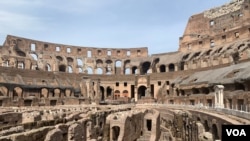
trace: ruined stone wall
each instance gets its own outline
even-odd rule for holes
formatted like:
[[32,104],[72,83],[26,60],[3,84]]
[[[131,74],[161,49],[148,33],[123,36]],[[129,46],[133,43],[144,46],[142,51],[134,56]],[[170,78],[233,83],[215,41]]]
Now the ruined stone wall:
[[249,20],[250,14],[249,2],[246,0],[242,0],[238,1],[234,0],[229,3],[222,6],[211,9],[199,14],[190,17],[184,33],[180,40],[180,44],[179,51],[187,52],[192,51],[212,48],[214,47],[218,47],[225,44],[234,42],[237,40],[245,39],[249,39],[250,35],[250,25]]

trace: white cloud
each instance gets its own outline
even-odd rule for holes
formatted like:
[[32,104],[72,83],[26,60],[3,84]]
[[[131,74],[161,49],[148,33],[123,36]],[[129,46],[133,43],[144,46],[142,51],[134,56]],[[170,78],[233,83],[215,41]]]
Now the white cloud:
[[18,13],[14,13],[6,11],[0,11],[0,31],[3,33],[9,33],[13,31],[28,31],[41,30],[43,28],[42,26],[39,18],[33,17],[29,15],[20,14]]

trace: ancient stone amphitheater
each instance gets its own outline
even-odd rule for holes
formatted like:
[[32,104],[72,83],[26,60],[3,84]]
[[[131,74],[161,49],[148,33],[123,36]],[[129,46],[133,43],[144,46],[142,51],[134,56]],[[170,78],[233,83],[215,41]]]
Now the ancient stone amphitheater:
[[221,140],[222,125],[240,124],[250,124],[250,0],[234,0],[219,7],[210,9],[190,17],[183,35],[179,40],[179,51],[149,55],[147,47],[133,48],[114,48],[84,47],[52,43],[8,35],[0,50],[0,141],[183,141],[204,141]]

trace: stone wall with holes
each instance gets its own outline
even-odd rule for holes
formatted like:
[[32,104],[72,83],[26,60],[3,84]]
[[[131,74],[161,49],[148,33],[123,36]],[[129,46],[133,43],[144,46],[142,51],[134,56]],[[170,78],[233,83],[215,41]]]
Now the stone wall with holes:
[[212,48],[216,47],[216,48],[226,44],[234,42],[237,40],[239,41],[243,39],[249,39],[250,35],[250,24],[249,20],[250,14],[250,5],[249,1],[245,0],[238,1],[232,1],[226,4],[219,7],[213,8],[202,13],[194,15],[190,17],[183,35],[179,41],[180,44],[179,51],[185,52],[199,50]]

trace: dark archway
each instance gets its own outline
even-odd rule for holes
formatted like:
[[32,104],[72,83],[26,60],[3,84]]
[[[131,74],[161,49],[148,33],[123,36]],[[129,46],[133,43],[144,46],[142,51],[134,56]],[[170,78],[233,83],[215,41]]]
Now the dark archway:
[[102,86],[100,86],[101,97],[101,101],[104,101],[105,100],[104,91],[104,87]]
[[199,90],[196,88],[192,88],[192,94],[199,94]]
[[147,74],[147,73],[150,68],[150,64],[151,66],[150,62],[144,62],[141,66],[141,75],[143,75]]
[[204,126],[205,132],[209,132],[209,128],[208,121],[206,119],[204,122]]
[[235,83],[235,90],[241,90],[245,91],[245,86],[243,84],[239,83]]
[[175,71],[175,65],[173,64],[169,64],[169,68],[168,66],[169,70],[169,72],[171,72]]
[[59,71],[62,72],[66,72],[66,66],[64,65],[60,65],[59,67]]
[[108,86],[106,92],[107,90],[107,97],[111,97],[112,95],[112,89],[109,87]]
[[161,65],[160,68],[160,72],[166,72],[166,66],[165,65]]
[[218,128],[217,127],[214,123],[212,126],[212,131],[213,139],[215,140],[219,140]]
[[114,141],[118,141],[119,136],[120,132],[120,127],[119,126],[115,126],[113,127],[112,128],[112,140]]
[[146,92],[145,92],[147,88],[144,86],[140,86],[138,89],[138,99],[142,99],[141,98],[146,96]]
[[136,74],[137,72],[137,67],[135,66],[133,67],[132,68],[132,74]]

